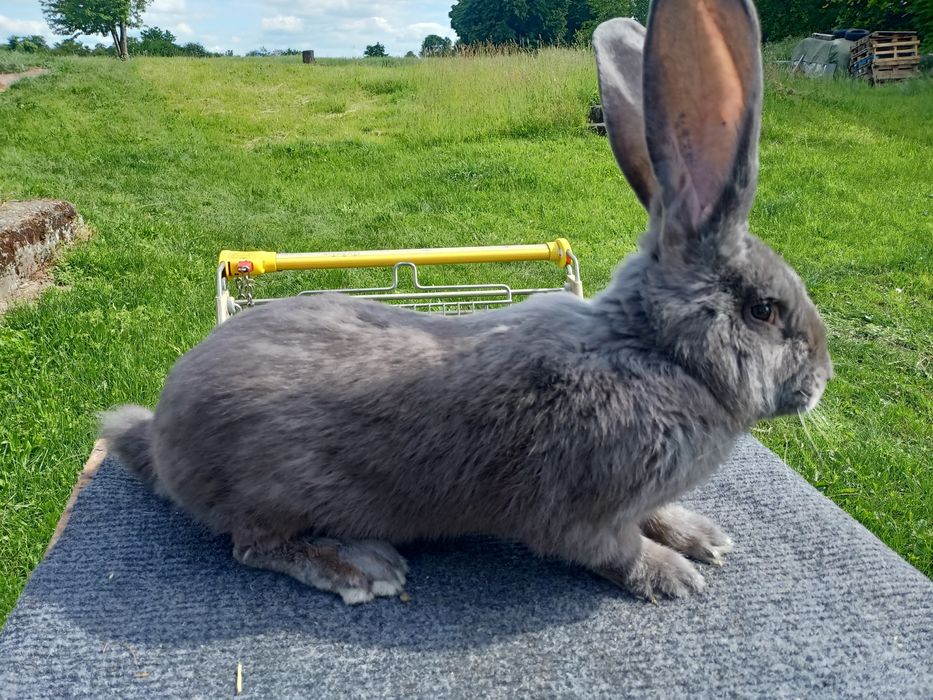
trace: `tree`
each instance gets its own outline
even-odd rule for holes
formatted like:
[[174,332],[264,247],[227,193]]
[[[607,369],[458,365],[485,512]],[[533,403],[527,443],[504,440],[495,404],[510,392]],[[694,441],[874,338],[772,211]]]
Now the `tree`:
[[849,27],[858,27],[873,30],[917,30],[922,40],[929,41],[933,32],[933,2],[916,0],[829,0],[823,3],[835,16],[833,24],[834,28]]
[[[284,49],[268,49],[262,45],[258,50],[252,50],[244,54],[248,57],[262,57],[299,55],[302,50],[289,48]],[[226,55],[233,55],[231,51],[229,54],[223,54]]]
[[195,42],[188,42],[180,47],[181,54],[186,56],[202,58],[212,56],[211,52],[207,51],[202,44]]
[[417,56],[413,51],[409,50],[410,51],[407,51],[404,57],[407,58],[417,58]]
[[487,43],[495,44],[512,43],[529,46],[535,46],[566,43],[589,43],[594,29],[601,22],[616,17],[634,17],[643,23],[647,21],[649,0],[460,0],[450,10],[451,25],[464,44]]
[[176,37],[170,31],[161,29],[157,27],[147,27],[141,32],[137,51],[142,54],[152,56],[175,56],[181,54],[181,48],[175,44]]
[[89,48],[71,38],[68,38],[55,45],[52,51],[55,54],[59,55],[82,56],[88,55],[92,52]]
[[907,0],[756,0],[764,41],[774,41],[793,36],[803,36],[815,31],[828,31],[834,29],[856,27],[871,30],[917,30],[923,39],[933,34],[933,3]]
[[531,46],[553,44],[565,40],[567,25],[567,14],[571,0],[459,0],[450,11],[451,26],[465,44],[485,43],[500,44],[513,43]]
[[10,50],[21,51],[27,53],[38,53],[48,51],[49,47],[44,37],[40,35],[22,36],[11,35],[8,39],[5,46]]
[[93,35],[110,35],[114,42],[115,51],[120,58],[124,59],[128,58],[127,37],[127,29],[141,25],[141,14],[152,0],[40,0],[45,20],[56,34],[71,35],[73,39],[82,34]]
[[596,27],[606,20],[618,17],[633,17],[643,24],[647,23],[649,0],[572,0],[568,9],[567,24],[567,41],[579,44],[588,45],[592,40],[592,35]]
[[803,36],[815,31],[824,31],[832,28],[835,13],[828,9],[828,3],[818,0],[756,0],[763,40],[767,42],[779,40],[791,36]]
[[450,55],[452,52],[452,42],[450,38],[440,36],[435,34],[430,34],[423,41],[420,52],[421,57],[433,57]]
[[376,44],[366,46],[364,52],[364,56],[369,57],[387,57],[388,55],[383,44],[377,42]]

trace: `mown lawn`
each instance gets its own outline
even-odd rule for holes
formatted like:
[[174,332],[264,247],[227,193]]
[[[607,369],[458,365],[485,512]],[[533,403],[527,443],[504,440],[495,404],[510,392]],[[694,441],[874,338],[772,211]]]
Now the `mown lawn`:
[[[591,293],[604,286],[615,263],[632,249],[646,218],[618,172],[604,139],[589,133],[583,122],[597,85],[592,56],[585,51],[555,50],[535,54],[418,61],[324,61],[311,68],[291,59],[132,59],[51,60],[52,73],[0,93],[0,198],[53,197],[73,201],[97,235],[71,251],[55,270],[57,284],[38,304],[17,308],[0,321],[0,620],[5,616],[41,555],[94,438],[94,412],[122,401],[154,404],[170,364],[212,328],[215,254],[224,247],[300,250],[533,242],[568,236],[581,259],[586,287]],[[760,190],[751,225],[800,271],[827,320],[836,373],[819,411],[806,422],[781,419],[755,433],[824,492],[925,573],[933,577],[933,128],[933,80],[883,88],[796,80],[769,70]],[[375,280],[371,274],[332,273],[314,282],[326,286]],[[532,267],[520,271],[525,279],[554,282],[553,269]],[[461,274],[473,280],[496,278],[501,270],[486,267]],[[298,283],[287,280],[272,284],[279,291]]]

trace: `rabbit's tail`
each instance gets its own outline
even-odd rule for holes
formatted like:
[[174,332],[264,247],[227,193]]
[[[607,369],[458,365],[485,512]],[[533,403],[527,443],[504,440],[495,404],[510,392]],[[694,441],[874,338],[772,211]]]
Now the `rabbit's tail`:
[[100,436],[106,440],[108,452],[113,455],[130,471],[154,491],[159,492],[158,480],[153,468],[151,449],[151,429],[153,414],[151,410],[135,405],[124,405],[103,413],[100,417]]

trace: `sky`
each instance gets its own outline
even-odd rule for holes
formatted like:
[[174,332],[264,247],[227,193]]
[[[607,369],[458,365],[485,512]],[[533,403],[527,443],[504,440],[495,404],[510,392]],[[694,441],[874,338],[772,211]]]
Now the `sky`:
[[[154,0],[143,16],[144,25],[167,29],[175,34],[177,43],[199,42],[212,51],[232,51],[238,55],[263,46],[269,49],[313,49],[319,57],[361,57],[366,46],[378,42],[382,43],[390,55],[402,55],[410,50],[417,53],[425,36],[435,34],[456,39],[447,17],[454,0]],[[0,43],[12,34],[22,35],[41,34],[51,42],[62,39],[53,35],[44,21],[39,0],[0,0]],[[109,37],[80,37],[80,41],[92,45],[98,42],[111,44]]]

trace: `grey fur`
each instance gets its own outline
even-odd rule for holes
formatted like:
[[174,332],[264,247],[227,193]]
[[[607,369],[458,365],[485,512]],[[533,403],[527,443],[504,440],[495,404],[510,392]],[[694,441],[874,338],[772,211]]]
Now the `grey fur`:
[[248,566],[286,573],[309,585],[339,594],[347,604],[366,602],[377,596],[390,596],[400,593],[404,588],[408,568],[406,563],[393,547],[383,542],[367,540],[346,542],[332,538],[299,537],[288,540],[275,547],[236,546],[233,553],[236,560]]
[[[357,603],[404,582],[405,564],[386,543],[484,533],[520,541],[539,553],[581,563],[644,598],[702,591],[703,577],[683,556],[719,563],[732,544],[711,522],[668,504],[705,478],[726,458],[738,436],[759,420],[814,406],[831,374],[823,324],[798,277],[776,254],[748,233],[745,218],[754,188],[761,77],[760,60],[742,77],[749,100],[744,125],[734,136],[735,163],[718,200],[680,210],[678,201],[697,197],[687,176],[669,161],[658,172],[649,230],[607,289],[588,302],[567,294],[541,295],[513,307],[457,319],[431,316],[338,295],[285,299],[233,317],[176,363],[147,433],[132,422],[131,434],[105,429],[124,463],[145,477],[149,458],[160,489],[200,521],[232,537],[238,560],[287,573]],[[617,32],[631,38],[631,29],[614,21],[597,31],[601,82],[638,79],[624,64],[607,73],[605,52]],[[738,7],[746,21],[730,23],[723,41],[757,40],[755,15],[749,1],[706,0],[706,5]],[[666,120],[665,91],[646,91],[645,120]],[[648,30],[645,74],[665,59],[664,40]],[[773,324],[753,319],[748,309],[760,299],[772,299],[779,312]],[[683,11],[684,0],[655,0],[651,14]],[[680,135],[706,126],[677,116]],[[633,116],[610,114],[610,126]],[[613,145],[625,171],[624,165],[625,148]],[[148,434],[148,450],[137,444]]]
[[594,32],[593,40],[600,77],[601,102],[607,130],[611,135],[609,142],[618,163],[643,206],[648,208],[658,191],[658,184],[653,172],[647,148],[643,110],[643,87],[642,83],[644,46],[646,29],[635,20],[620,19],[599,25]]
[[108,451],[113,454],[142,481],[155,490],[159,484],[154,473],[150,450],[151,438],[150,430],[153,414],[151,410],[135,405],[124,405],[99,415],[99,428],[100,436],[107,441]]
[[671,504],[658,509],[641,523],[643,534],[659,543],[695,560],[722,566],[724,556],[733,550],[733,544],[731,538],[724,534],[717,525],[704,516],[691,512],[679,505]]

